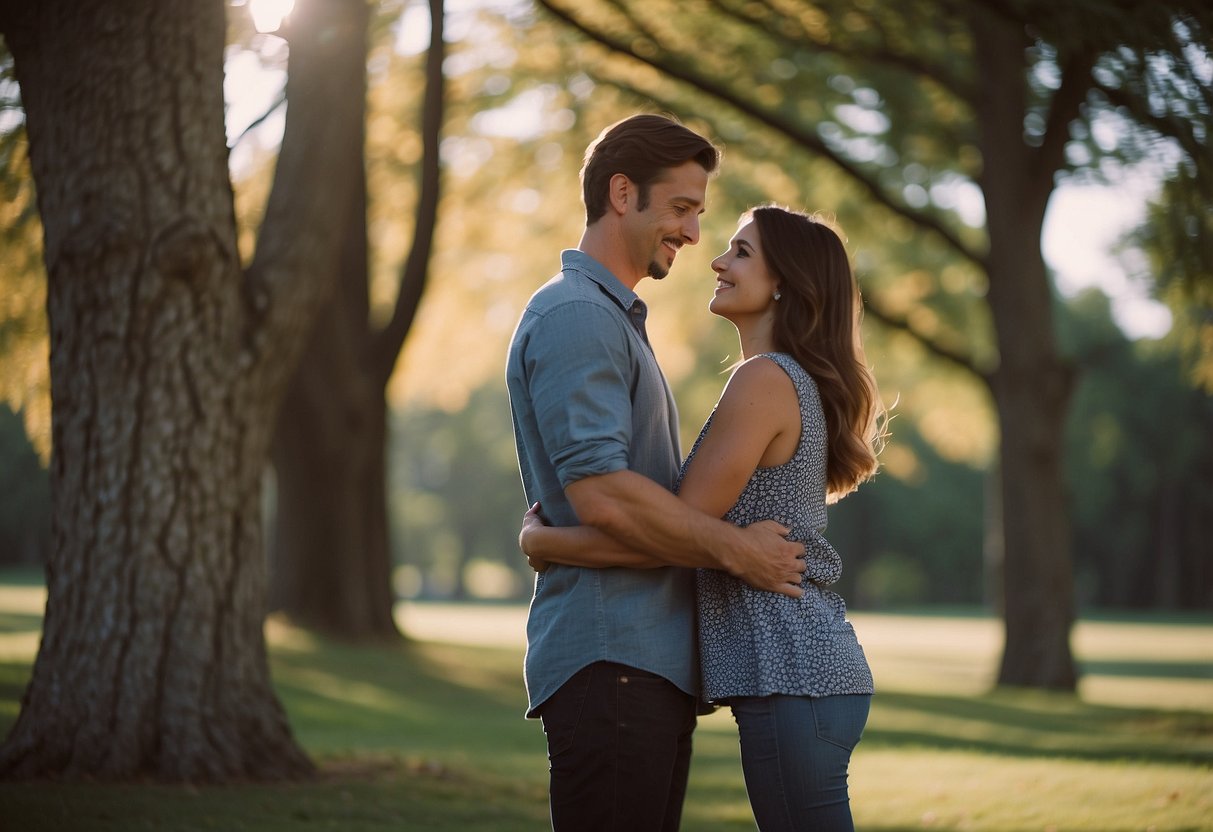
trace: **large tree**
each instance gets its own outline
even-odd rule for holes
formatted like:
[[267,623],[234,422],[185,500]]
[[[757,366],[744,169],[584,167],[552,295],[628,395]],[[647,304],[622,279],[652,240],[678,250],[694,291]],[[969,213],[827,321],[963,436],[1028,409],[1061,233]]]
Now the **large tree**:
[[154,777],[198,781],[296,776],[310,769],[271,687],[263,631],[266,586],[262,532],[262,484],[277,408],[315,314],[330,292],[345,226],[331,221],[353,199],[355,182],[327,160],[348,157],[361,139],[366,4],[361,0],[300,0],[292,22],[286,130],[255,256],[244,266],[238,252],[224,125],[223,74],[226,22],[223,0],[5,0],[0,3],[0,29],[16,61],[44,239],[51,348],[53,549],[47,564],[48,597],[42,641],[18,719],[0,753],[0,772],[9,777]]
[[[995,402],[1001,433],[998,469],[1001,530],[1006,639],[999,683],[1072,690],[1077,677],[1069,640],[1074,612],[1070,522],[1063,470],[1063,431],[1076,373],[1057,345],[1053,293],[1040,245],[1045,212],[1059,177],[1098,167],[1109,159],[1139,158],[1164,144],[1194,198],[1177,207],[1207,226],[1199,214],[1210,198],[1210,96],[1206,69],[1211,26],[1208,4],[935,0],[854,3],[849,0],[642,0],[585,3],[539,0],[540,6],[606,50],[606,58],[588,52],[584,70],[599,80],[621,84],[676,111],[689,109],[717,124],[721,135],[750,144],[754,127],[846,175],[865,204],[882,210],[897,235],[915,233],[981,277],[981,288],[963,287],[977,321],[990,320],[997,358],[983,358],[982,323],[947,326],[939,314],[907,314],[891,300],[869,289],[869,314],[914,337],[932,353],[980,378]],[[984,201],[984,220],[967,225],[949,208],[959,189],[975,186]],[[619,54],[660,73],[637,73],[608,59]],[[936,278],[925,294],[948,294]]]
[[422,154],[411,251],[402,268],[394,308],[386,324],[375,325],[370,301],[367,220],[367,181],[362,144],[346,146],[347,158],[332,160],[355,187],[355,198],[330,220],[343,230],[340,260],[336,264],[338,289],[319,317],[280,411],[272,452],[277,478],[277,510],[271,549],[271,605],[299,623],[345,638],[395,638],[398,634],[394,620],[387,504],[386,447],[388,437],[386,389],[426,284],[439,200],[439,143],[443,112],[443,0],[429,0],[431,31],[425,66],[425,92],[422,107]]

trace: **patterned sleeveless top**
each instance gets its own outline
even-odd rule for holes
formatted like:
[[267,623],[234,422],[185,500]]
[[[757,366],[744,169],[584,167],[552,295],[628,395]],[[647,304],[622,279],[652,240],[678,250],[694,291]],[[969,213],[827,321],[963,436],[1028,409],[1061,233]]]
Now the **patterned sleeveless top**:
[[[841,557],[820,533],[826,526],[827,431],[819,393],[813,379],[791,356],[781,353],[764,354],[788,373],[796,388],[802,419],[800,443],[792,459],[781,465],[756,469],[734,506],[723,518],[741,526],[769,518],[791,528],[789,538],[804,543],[806,550],[805,595],[799,599],[754,589],[721,570],[697,569],[699,641],[704,700],[722,702],[733,696],[766,696],[774,693],[818,697],[842,694],[873,694],[873,679],[864,654],[846,614],[843,598],[826,589],[841,576]],[[683,467],[693,458],[712,421],[710,416]]]

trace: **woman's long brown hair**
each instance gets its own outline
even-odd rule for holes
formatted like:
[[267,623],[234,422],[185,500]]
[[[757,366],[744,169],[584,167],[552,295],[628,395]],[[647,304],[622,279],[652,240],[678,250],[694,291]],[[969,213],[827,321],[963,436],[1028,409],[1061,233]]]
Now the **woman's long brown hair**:
[[774,336],[776,350],[790,354],[813,378],[819,390],[828,430],[827,501],[833,503],[855,489],[878,470],[877,454],[883,442],[885,414],[874,375],[866,363],[861,334],[862,301],[843,242],[837,233],[820,218],[774,206],[761,206],[751,210],[766,264],[779,285],[780,298],[776,304]]

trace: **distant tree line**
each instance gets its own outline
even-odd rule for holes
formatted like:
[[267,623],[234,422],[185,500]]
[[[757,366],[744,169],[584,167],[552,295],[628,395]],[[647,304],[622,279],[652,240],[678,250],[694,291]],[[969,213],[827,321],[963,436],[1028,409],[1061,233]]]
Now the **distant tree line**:
[[[1128,339],[1112,322],[1107,296],[1092,289],[1059,309],[1070,353],[1083,369],[1067,424],[1065,445],[1079,608],[1206,609],[1213,603],[1213,396],[1193,388],[1185,377],[1173,336],[1157,341]],[[885,472],[830,510],[829,538],[843,554],[846,566],[840,589],[854,608],[881,609],[930,604],[997,605],[998,564],[983,539],[983,517],[992,485],[988,470],[943,459],[908,418],[893,420],[893,442],[908,449],[918,462],[909,479]],[[396,414],[398,433],[393,468],[397,563],[423,579],[408,591],[451,597],[476,597],[462,578],[473,563],[499,563],[514,574],[520,598],[529,587],[530,573],[516,549],[515,531],[523,506],[508,434],[508,413],[503,391],[494,383],[477,391],[458,415],[419,408]]]
[[[1067,425],[1066,452],[1079,608],[1206,610],[1213,602],[1213,397],[1187,383],[1173,337],[1157,341],[1127,339],[1111,320],[1107,298],[1093,289],[1063,306],[1064,330],[1077,361],[1084,369]],[[418,406],[394,413],[395,448],[388,464],[395,563],[398,594],[469,599],[487,596],[519,599],[528,594],[531,574],[515,545],[515,530],[523,509],[504,392],[495,381],[477,389],[458,413]],[[886,609],[925,604],[996,605],[997,564],[990,562],[982,538],[989,472],[941,458],[908,419],[894,419],[894,442],[909,449],[919,463],[909,479],[885,473],[831,509],[828,536],[844,556],[846,568],[839,588],[854,609]],[[0,563],[38,564],[49,543],[49,480],[16,414],[0,406]],[[491,581],[466,578],[490,574]]]

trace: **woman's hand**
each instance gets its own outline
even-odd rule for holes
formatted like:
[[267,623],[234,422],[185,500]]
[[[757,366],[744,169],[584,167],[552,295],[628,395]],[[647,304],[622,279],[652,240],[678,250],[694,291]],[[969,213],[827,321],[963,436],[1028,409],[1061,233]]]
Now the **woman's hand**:
[[548,568],[548,563],[532,554],[533,539],[537,529],[542,529],[545,525],[539,514],[541,504],[537,502],[524,514],[523,523],[519,535],[519,548],[527,557],[529,566],[537,572],[542,573]]

